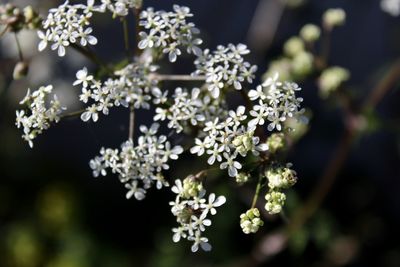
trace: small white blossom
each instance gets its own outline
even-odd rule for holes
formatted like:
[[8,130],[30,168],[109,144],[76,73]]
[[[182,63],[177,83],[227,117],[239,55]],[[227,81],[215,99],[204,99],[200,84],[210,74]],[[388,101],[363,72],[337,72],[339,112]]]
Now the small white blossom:
[[16,110],[16,124],[17,128],[23,128],[23,133],[22,138],[29,143],[29,145],[32,149],[33,145],[33,139],[34,139],[45,130],[48,129],[53,122],[57,123],[60,119],[60,113],[67,108],[62,107],[56,95],[51,99],[49,105],[45,105],[53,89],[52,84],[47,86],[43,86],[36,90],[32,94],[28,88],[27,94],[24,98],[20,103],[22,105],[26,105],[27,109],[23,110]]
[[200,55],[201,53],[200,45],[202,44],[202,40],[195,36],[200,32],[193,23],[187,22],[187,18],[193,17],[188,7],[182,7],[174,4],[172,12],[160,11],[155,11],[151,8],[142,11],[140,15],[140,20],[139,24],[146,30],[139,33],[140,39],[138,46],[141,49],[151,48],[152,49],[157,49],[164,54],[168,54],[168,58],[170,62],[175,62],[182,53],[182,49],[186,49],[186,52],[190,54]]
[[160,189],[164,186],[168,186],[168,182],[164,180],[161,172],[169,168],[168,163],[169,159],[176,160],[183,151],[182,147],[178,146],[171,147],[170,143],[164,135],[156,136],[159,125],[154,124],[149,128],[142,125],[140,128],[142,134],[138,139],[138,145],[134,146],[132,140],[127,141],[121,145],[121,149],[108,149],[102,148],[100,151],[100,156],[96,156],[89,164],[93,171],[93,176],[107,175],[106,169],[110,168],[113,173],[117,173],[121,182],[125,184],[125,188],[130,189],[125,197],[129,198],[133,196],[138,200],[144,199],[147,190],[155,183],[157,188]]
[[181,180],[176,180],[172,190],[176,195],[175,201],[170,201],[171,211],[176,218],[179,227],[171,229],[174,234],[172,238],[174,242],[178,242],[182,239],[186,239],[194,242],[191,248],[192,252],[198,252],[199,247],[205,251],[210,251],[212,247],[208,242],[208,239],[201,234],[206,230],[206,227],[211,226],[212,221],[206,217],[210,214],[215,216],[216,212],[216,208],[221,206],[226,202],[226,198],[223,196],[216,197],[214,193],[210,194],[207,202],[205,198],[206,191],[202,189],[202,184],[195,179],[191,178],[194,176],[189,176],[182,184]]
[[208,88],[214,98],[218,98],[222,89],[225,87],[232,86],[237,90],[242,90],[242,83],[246,80],[251,83],[254,77],[254,74],[257,68],[249,63],[244,61],[243,56],[250,52],[244,44],[232,45],[234,44],[230,44],[226,47],[221,45],[216,48],[218,49],[211,54],[209,49],[204,50],[203,54],[196,59],[195,64],[197,69],[192,75],[205,75]]

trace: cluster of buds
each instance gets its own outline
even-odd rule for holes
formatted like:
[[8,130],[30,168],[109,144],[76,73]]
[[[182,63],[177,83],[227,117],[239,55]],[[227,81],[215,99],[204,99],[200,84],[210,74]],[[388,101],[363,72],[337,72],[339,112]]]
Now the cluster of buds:
[[324,26],[328,29],[331,29],[338,26],[341,26],[345,23],[346,19],[346,14],[344,10],[339,8],[336,8],[332,9],[328,9],[323,15],[323,22]]
[[203,185],[201,181],[198,177],[199,176],[190,175],[184,179],[183,182],[183,189],[181,193],[182,197],[188,199],[188,198],[192,198],[199,195],[199,194],[203,189],[204,191]]
[[280,213],[285,202],[286,198],[285,194],[281,192],[281,190],[290,188],[295,184],[297,180],[297,176],[295,171],[290,168],[291,166],[289,163],[287,167],[273,167],[269,169],[265,173],[265,177],[266,175],[268,181],[268,185],[270,189],[268,193],[267,193],[265,197],[266,201],[265,209],[271,214],[275,214]]
[[232,142],[232,143],[236,149],[237,152],[244,157],[245,155],[246,157],[247,153],[253,150],[254,150],[255,145],[256,145],[254,141],[254,132],[252,131],[248,131],[250,132],[247,132],[234,138],[234,139]]
[[9,3],[4,5],[0,5],[0,23],[6,26],[9,31],[14,32],[18,32],[23,29],[38,29],[41,23],[41,19],[37,12],[30,6],[25,7],[23,10]]
[[239,172],[237,176],[236,177],[236,182],[241,185],[242,184],[246,183],[249,179],[250,177],[248,176],[250,175],[244,172]]
[[260,213],[258,209],[257,208],[253,208],[248,210],[244,213],[240,215],[240,225],[242,229],[242,230],[245,234],[256,233],[259,229],[260,227],[264,225],[264,223],[260,218]]
[[350,72],[346,69],[341,67],[335,66],[327,69],[323,71],[318,81],[319,87],[319,92],[321,97],[324,98],[328,98],[331,93],[336,91],[340,86],[350,78]]
[[285,137],[283,133],[274,133],[269,136],[266,142],[266,143],[268,147],[268,151],[272,154],[273,154],[281,150],[285,147],[286,143]]

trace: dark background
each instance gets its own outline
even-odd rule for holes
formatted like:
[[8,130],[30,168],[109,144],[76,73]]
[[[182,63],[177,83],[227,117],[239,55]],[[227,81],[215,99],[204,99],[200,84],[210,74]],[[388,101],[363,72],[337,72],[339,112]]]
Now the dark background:
[[[239,215],[249,207],[232,181],[226,182],[227,177],[221,176],[211,191],[224,192],[229,200],[217,213],[207,235],[214,247],[212,252],[192,254],[188,243],[173,244],[171,230],[176,225],[167,205],[174,196],[167,191],[151,190],[144,201],[125,200],[125,189],[113,175],[93,179],[87,162],[97,154],[101,146],[116,147],[127,138],[128,111],[115,108],[108,117],[102,116],[99,122],[86,124],[77,119],[65,120],[38,137],[32,150],[20,137],[20,132],[14,125],[16,108],[27,87],[36,88],[42,84],[51,84],[49,80],[35,81],[35,72],[33,68],[27,80],[11,81],[15,57],[3,47],[1,54],[0,127],[0,266],[252,266],[256,248],[264,237],[286,224],[279,216],[265,218],[266,224],[256,235],[243,235],[239,226]],[[373,116],[376,127],[359,135],[351,147],[351,151],[326,198],[318,209],[300,230],[296,231],[278,254],[267,259],[266,266],[400,266],[399,224],[400,220],[399,118],[399,84],[398,81],[377,106]],[[348,87],[354,93],[355,104],[361,103],[400,54],[400,20],[381,11],[378,0],[360,0],[324,1],[312,0],[300,8],[284,10],[275,38],[270,47],[256,50],[247,60],[259,66],[258,77],[263,74],[270,61],[281,54],[284,41],[296,34],[305,23],[320,23],[324,9],[341,6],[347,13],[346,25],[333,31],[330,64],[342,66],[352,71]],[[343,113],[333,100],[320,100],[314,80],[310,79],[300,82],[304,104],[313,113],[307,134],[299,141],[289,155],[299,175],[299,182],[288,195],[287,219],[308,198],[330,160],[344,130]],[[201,29],[205,47],[214,48],[219,44],[236,43],[250,43],[248,31],[259,2],[247,0],[157,1],[144,0],[145,5],[169,11],[174,3],[189,6],[194,14],[193,22]],[[123,57],[122,28],[118,22],[101,16],[94,27],[100,43],[95,47],[103,59],[116,62]],[[71,54],[71,59],[58,60],[54,52],[49,52],[53,80],[72,84],[77,69],[89,63],[70,63],[82,60],[75,54]],[[199,164],[196,158],[186,157],[184,164],[174,164],[170,177],[181,179],[190,172],[186,166]],[[171,68],[164,65],[166,73],[188,73],[192,71],[191,58],[182,58]],[[55,1],[31,2],[45,14],[46,7],[56,6]],[[137,119],[137,124],[151,124],[151,113],[144,112]],[[65,88],[77,94],[77,88]],[[252,184],[243,190],[253,190]],[[33,60],[43,55],[35,55]]]

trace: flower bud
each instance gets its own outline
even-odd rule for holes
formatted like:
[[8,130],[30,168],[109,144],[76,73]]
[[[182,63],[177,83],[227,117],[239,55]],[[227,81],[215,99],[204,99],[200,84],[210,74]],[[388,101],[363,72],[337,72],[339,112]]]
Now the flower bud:
[[267,146],[268,144],[269,152],[273,154],[280,150],[284,148],[286,144],[285,140],[284,135],[283,133],[274,133],[270,136],[269,136],[266,142]]
[[296,56],[299,53],[303,51],[304,51],[304,44],[302,40],[298,37],[292,37],[286,41],[284,45],[284,52],[287,56],[292,57]]
[[320,77],[318,82],[320,91],[320,94],[322,98],[327,98],[331,93],[335,91],[346,81],[350,78],[350,74],[348,70],[340,67],[332,67],[323,71],[323,72]]
[[253,141],[253,137],[254,133],[252,132],[248,132],[248,133],[241,135],[237,136],[232,142],[232,143],[236,148],[240,155],[245,156],[246,156],[247,152],[251,150],[253,150],[252,149],[254,145]]
[[189,176],[183,180],[183,188],[182,197],[187,199],[190,198],[198,196],[199,192],[203,190],[203,187],[202,182],[197,179],[196,178],[196,177],[192,175],[190,176]]
[[20,61],[15,65],[13,73],[13,78],[16,80],[18,80],[25,77],[28,73],[29,69],[29,66],[27,62]]
[[236,181],[238,184],[242,184],[246,183],[249,179],[249,175],[247,173],[241,172],[236,176]]
[[258,209],[257,208],[253,208],[248,210],[244,213],[240,215],[240,225],[242,229],[242,231],[246,234],[255,233],[258,231],[259,227],[263,226],[264,222],[260,219],[260,213]]
[[340,26],[344,24],[346,19],[346,14],[344,10],[340,8],[335,8],[337,9],[328,9],[323,15],[323,22],[325,26],[329,29],[332,29],[333,27]]
[[286,198],[285,194],[278,191],[273,191],[273,190],[266,194],[265,198],[267,201],[265,208],[269,214],[276,214],[282,211],[282,207],[284,205]]
[[297,78],[298,79],[303,79],[312,72],[313,68],[314,58],[312,54],[304,51],[302,51],[295,55],[292,62],[292,68],[293,76]]
[[313,24],[305,24],[300,31],[300,35],[303,40],[307,42],[312,43],[316,41],[320,38],[321,31],[319,27]]

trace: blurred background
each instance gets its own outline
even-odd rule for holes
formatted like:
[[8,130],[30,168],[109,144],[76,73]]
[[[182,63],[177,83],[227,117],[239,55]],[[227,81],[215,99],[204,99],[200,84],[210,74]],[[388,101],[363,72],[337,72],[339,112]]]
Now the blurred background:
[[[224,176],[212,181],[212,191],[225,194],[228,200],[215,217],[207,235],[213,245],[213,252],[192,254],[188,242],[173,243],[171,229],[176,224],[167,204],[174,196],[167,191],[152,190],[144,201],[125,200],[125,190],[116,177],[93,178],[87,162],[103,147],[117,147],[127,138],[129,113],[124,109],[114,109],[108,117],[103,116],[98,123],[84,123],[77,118],[64,120],[37,138],[33,150],[20,137],[21,133],[15,126],[15,112],[28,87],[37,89],[40,85],[53,84],[59,99],[72,111],[82,108],[76,100],[80,90],[71,86],[77,70],[85,66],[93,68],[85,58],[71,50],[62,60],[53,51],[37,52],[38,39],[34,32],[25,31],[20,34],[22,50],[31,63],[28,78],[12,81],[13,68],[18,58],[13,36],[7,33],[0,41],[0,267],[30,267],[143,266],[147,267],[208,266],[373,266],[400,267],[400,166],[400,91],[400,73],[398,63],[400,55],[400,19],[382,11],[379,0],[327,0],[291,1],[293,5],[286,6],[275,0],[204,0],[200,1],[144,0],[144,7],[171,10],[173,4],[189,6],[194,14],[193,21],[202,32],[204,47],[215,48],[218,44],[247,43],[252,51],[247,60],[259,66],[258,78],[267,71],[271,62],[281,56],[283,44],[307,23],[321,24],[321,17],[326,9],[340,7],[347,12],[347,24],[332,31],[328,65],[339,65],[352,72],[344,93],[351,101],[350,110],[357,110],[377,87],[386,92],[373,107],[361,116],[349,116],[336,97],[320,98],[315,77],[311,76],[299,81],[310,118],[308,127],[287,155],[298,173],[299,181],[289,194],[284,216],[266,216],[264,226],[256,235],[243,235],[239,225],[239,215],[249,207],[248,197],[255,184],[239,188],[232,182],[227,183]],[[99,40],[96,50],[105,61],[117,62],[125,56],[121,23],[106,16],[95,17],[94,31]],[[166,73],[188,74],[193,70],[191,57],[180,59],[173,67],[163,66]],[[8,1],[20,6],[32,5],[45,15],[48,8],[58,6],[62,1],[21,1]],[[170,178],[182,178],[189,174],[184,163],[172,167]],[[138,116],[138,124],[151,124],[151,113]],[[202,165],[187,156],[188,165]]]

